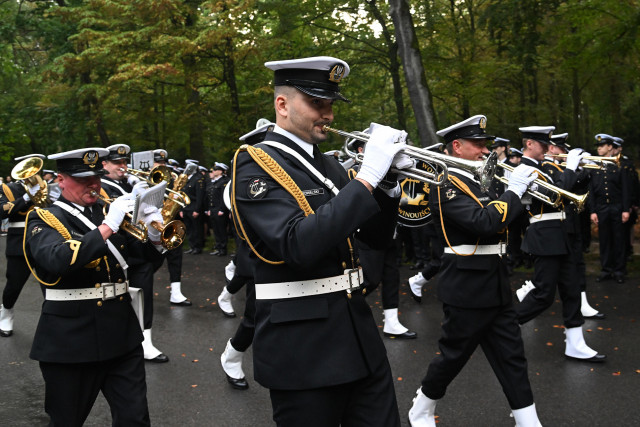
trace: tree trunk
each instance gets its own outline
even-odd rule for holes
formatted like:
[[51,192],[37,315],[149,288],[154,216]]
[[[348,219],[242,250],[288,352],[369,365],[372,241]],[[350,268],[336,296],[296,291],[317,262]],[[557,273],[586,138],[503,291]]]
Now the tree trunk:
[[408,0],[389,0],[390,12],[395,28],[395,33],[404,70],[409,94],[415,117],[421,145],[425,146],[430,145],[437,141],[435,117],[432,104],[431,95],[427,84],[418,43],[410,11]]
[[200,111],[200,94],[195,81],[195,58],[188,56],[183,59],[185,78],[185,92],[187,108],[187,115],[189,134],[189,155],[193,158],[199,160],[204,159],[203,126]]

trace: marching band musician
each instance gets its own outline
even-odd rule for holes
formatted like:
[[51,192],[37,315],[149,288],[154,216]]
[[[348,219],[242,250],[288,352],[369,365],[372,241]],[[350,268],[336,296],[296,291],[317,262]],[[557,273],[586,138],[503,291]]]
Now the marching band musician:
[[[5,254],[6,258],[6,281],[2,296],[2,305],[0,305],[0,336],[7,337],[13,335],[14,319],[14,306],[24,286],[30,275],[30,271],[24,258],[22,241],[24,234],[25,218],[28,212],[34,206],[31,197],[40,190],[39,184],[30,186],[28,193],[20,182],[16,181],[8,183],[3,183],[1,187],[0,200],[0,219],[9,219]],[[32,154],[15,158],[14,161],[21,161],[31,157],[35,157],[45,160],[45,156],[41,154]],[[49,198],[55,200],[59,196],[59,192],[50,192]]]
[[[578,210],[574,204],[569,204],[565,209],[566,219],[562,222],[567,233],[568,237],[569,250],[572,262],[575,264],[576,280],[578,282],[581,293],[581,312],[584,318],[603,319],[605,315],[592,307],[588,303],[586,291],[586,267],[583,254],[583,248],[581,224]],[[562,161],[555,155],[566,155],[571,148],[568,142],[569,133],[553,134],[550,141],[554,142],[548,146],[548,154],[551,155],[551,160],[543,163],[544,166],[553,166],[547,168],[550,176],[553,180],[557,180],[559,174],[563,173]],[[573,191],[582,194],[588,192],[590,177],[588,168],[581,168],[576,172],[577,176],[576,183],[573,188]]]
[[[502,387],[514,415],[517,427],[537,427],[539,422],[527,373],[527,365],[522,338],[513,306],[505,259],[506,226],[523,211],[520,199],[536,176],[532,167],[520,165],[511,175],[507,190],[498,199],[490,188],[484,192],[470,172],[449,166],[449,182],[430,191],[429,204],[445,248],[438,283],[438,296],[443,304],[444,317],[439,345],[440,353],[430,364],[409,414],[410,425],[414,427],[436,427],[434,414],[437,401],[445,395],[446,390],[480,344]],[[485,141],[494,138],[485,132],[486,116],[477,115],[437,132],[445,141],[449,155],[466,160],[478,161],[489,154]]]
[[[599,282],[611,279],[615,279],[617,283],[623,283],[625,266],[623,224],[629,220],[631,204],[628,175],[618,165],[611,163],[605,163],[605,169],[592,171],[590,187],[589,207],[591,222],[598,226],[600,252],[601,272],[595,281]],[[614,156],[615,137],[602,133],[595,136],[598,156]]]
[[213,231],[215,241],[214,250],[209,254],[219,256],[227,256],[227,248],[228,236],[227,231],[229,224],[229,212],[223,201],[223,195],[224,189],[229,180],[226,174],[228,169],[226,164],[219,162],[215,162],[214,166],[209,172],[209,178],[206,183],[205,188],[207,204],[206,212],[208,220],[209,226]]
[[267,67],[274,71],[276,126],[257,147],[243,146],[234,162],[232,207],[239,213],[237,219],[246,231],[245,236],[254,248],[254,277],[256,284],[256,328],[253,346],[255,379],[270,391],[274,420],[278,426],[318,426],[359,425],[392,427],[400,424],[392,377],[384,346],[368,304],[361,292],[361,275],[357,267],[351,235],[359,229],[361,238],[370,237],[372,243],[390,224],[379,224],[377,213],[388,208],[375,190],[404,144],[395,142],[406,138],[406,133],[383,126],[374,126],[360,171],[354,180],[349,181],[345,169],[331,157],[323,156],[317,145],[328,137],[322,128],[333,121],[333,103],[337,100],[348,101],[339,93],[339,82],[349,74],[349,66],[343,61],[330,56],[266,62]]
[[[170,285],[170,304],[178,306],[192,306],[192,302],[187,297],[182,294],[181,289],[182,265],[183,256],[182,245],[175,248],[165,251],[165,257],[167,261],[167,266],[169,271]],[[168,158],[168,154],[166,150],[162,149],[157,149],[153,151],[154,159],[154,168],[160,166],[167,166]],[[167,186],[173,188],[173,181]],[[173,164],[170,169],[174,167]]]
[[[204,246],[204,225],[202,215],[205,198],[205,181],[204,177],[197,168],[194,172],[188,176],[188,180],[183,190],[190,199],[191,203],[181,210],[180,216],[185,225],[190,249],[183,253],[195,255],[201,254]],[[187,159],[185,163],[190,163],[199,164],[198,160]]]
[[[146,395],[146,384],[140,324],[131,305],[126,272],[129,255],[147,259],[160,259],[160,233],[149,226],[150,243],[144,244],[130,236],[118,232],[127,212],[133,208],[133,198],[127,194],[113,201],[106,216],[97,202],[101,175],[105,172],[99,159],[110,154],[104,148],[84,148],[48,156],[57,162],[62,196],[50,207],[33,211],[28,216],[25,237],[25,254],[36,278],[42,283],[45,299],[29,357],[39,361],[45,384],[45,410],[51,418],[51,425],[81,426],[90,412],[98,393],[102,391],[111,409],[114,425],[150,426]],[[163,220],[156,210],[142,218],[147,223]]]
[[[566,338],[565,357],[569,359],[593,362],[603,362],[607,357],[588,347],[585,342],[582,327],[584,320],[581,311],[580,287],[576,278],[578,274],[576,263],[572,260],[569,238],[564,223],[566,216],[563,206],[553,207],[533,197],[531,203],[527,208],[529,224],[525,234],[521,250],[532,255],[534,260],[534,277],[515,293],[520,301],[516,308],[519,323],[523,324],[533,319],[553,304],[557,287],[561,297]],[[551,139],[554,126],[531,126],[519,128],[523,138],[523,154],[522,164],[534,167],[541,178],[564,190],[571,190],[577,182],[576,169],[585,155],[582,149],[573,149],[567,154],[565,170],[561,174],[555,166],[543,162],[549,145],[556,145]]]
[[[144,307],[144,338],[143,347],[145,360],[156,363],[164,363],[169,361],[168,357],[153,345],[152,338],[153,308],[153,275],[160,267],[162,263],[162,258],[151,260],[134,256],[129,261],[129,279],[131,286],[143,289]],[[116,144],[108,147],[109,153],[101,163],[106,173],[101,178],[103,196],[113,199],[148,188],[148,184],[134,176],[127,176],[127,164],[131,148],[125,144]]]

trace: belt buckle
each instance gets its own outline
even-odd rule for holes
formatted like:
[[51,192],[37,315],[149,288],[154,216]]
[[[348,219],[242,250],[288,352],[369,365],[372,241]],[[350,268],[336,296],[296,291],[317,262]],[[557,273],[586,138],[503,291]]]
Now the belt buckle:
[[[103,301],[108,300],[115,299],[116,297],[116,284],[114,283],[103,283],[101,287],[102,287],[102,295],[103,293],[102,299]],[[112,290],[113,294],[112,296],[107,296],[105,290],[109,288],[113,289]]]
[[[348,270],[349,282],[349,288],[346,292],[350,293],[354,290],[357,290],[360,286],[361,283],[360,268],[356,268],[354,269]],[[354,280],[352,275],[353,273],[357,273],[357,283],[355,287],[353,284]]]
[[498,251],[499,251],[498,255],[502,256],[506,254],[507,251],[506,250],[507,243],[505,242],[500,241],[498,244]]

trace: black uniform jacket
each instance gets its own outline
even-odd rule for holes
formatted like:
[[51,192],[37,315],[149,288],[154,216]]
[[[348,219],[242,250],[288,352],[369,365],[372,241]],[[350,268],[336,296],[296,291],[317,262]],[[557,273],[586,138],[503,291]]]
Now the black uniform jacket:
[[211,210],[211,215],[217,215],[217,211],[229,212],[224,203],[223,194],[226,185],[230,179],[226,175],[222,175],[216,181],[207,180],[205,191],[206,191],[206,205],[205,210]]
[[[581,233],[581,225],[578,211],[576,205],[565,200],[564,203],[566,217],[562,224],[569,235],[576,235]],[[576,181],[571,192],[581,195],[587,193],[589,188],[590,176],[588,169],[582,169],[576,172]],[[544,162],[543,165],[555,183],[555,181],[559,180],[560,175],[565,172],[565,168],[554,162]]]
[[[454,168],[449,168],[449,175],[459,179],[478,200],[475,200],[452,182],[451,178],[440,189],[434,188],[430,191],[429,202],[433,221],[444,247],[463,245],[489,245],[507,241],[506,229],[509,223],[520,215],[523,209],[520,199],[513,191],[506,191],[498,198],[492,190],[483,193],[478,183],[466,173]],[[442,263],[438,285],[438,297],[443,303],[464,308],[483,308],[503,306],[512,303],[505,256],[493,255],[476,255],[464,256],[445,253],[442,258]],[[455,251],[461,254],[469,254],[473,251]]]
[[[569,249],[566,232],[562,219],[535,222],[527,227],[521,248],[525,252],[533,255],[544,256],[564,255],[569,253]],[[574,171],[566,169],[561,173],[555,165],[539,163],[527,157],[523,157],[521,164],[532,166],[542,172],[544,179],[554,186],[570,191],[572,190],[577,180],[577,176]],[[563,204],[556,208],[533,197],[531,204],[527,206],[528,217],[538,217],[544,213],[561,212],[564,208]],[[539,187],[538,191],[545,193],[545,189]]]
[[205,179],[200,172],[196,172],[189,178],[182,191],[190,198],[190,204],[183,209],[186,212],[191,213],[195,212],[202,213],[204,209],[205,197]]
[[[8,184],[2,184],[0,198],[0,219],[8,218],[9,222],[24,222],[28,211],[34,206],[31,201],[26,201],[22,198],[26,191],[22,185],[18,183],[13,182]],[[6,252],[6,256],[23,256],[23,246],[22,244],[24,232],[24,227],[10,227],[7,233]]]
[[[141,343],[142,335],[139,323],[130,303],[130,297],[128,293],[109,300],[44,301],[41,315],[35,334],[30,357],[40,361],[62,363],[94,362],[107,360],[129,352]],[[69,232],[71,239],[80,245],[74,261],[74,242],[65,241],[61,233],[46,223],[33,210],[29,215],[27,226],[25,252],[38,277],[46,283],[53,283],[60,277],[59,283],[43,288],[62,289],[92,288],[98,283],[125,281],[125,273],[118,261],[109,250],[98,229],[90,231],[85,224],[58,206],[54,205],[44,210],[53,214]],[[113,234],[109,239],[126,259],[130,253],[142,257],[153,258],[161,256],[150,244],[143,244],[122,232]],[[102,208],[97,204],[93,206],[95,222],[99,223],[103,220]],[[61,201],[73,206],[61,197]]]
[[132,186],[126,181],[117,181],[112,179],[108,177],[101,177],[101,186],[102,188],[110,198],[116,198],[121,196],[132,192]]
[[[352,265],[347,239],[360,227],[360,237],[375,236],[368,242],[374,245],[378,235],[388,235],[379,220],[374,221],[372,217],[381,210],[381,206],[360,181],[350,181],[343,167],[331,157],[321,155],[316,146],[319,160],[315,160],[289,139],[275,133],[268,133],[264,141],[277,141],[295,150],[322,172],[341,190],[335,197],[293,156],[262,144],[256,145],[271,155],[307,196],[308,201],[315,213],[306,217],[294,198],[251,159],[248,153],[240,153],[237,159],[236,200],[242,221],[259,253],[271,261],[284,260],[284,264],[274,265],[255,259],[254,274],[256,284],[306,280],[340,275]],[[257,300],[256,329],[254,344],[254,367],[256,380],[267,388],[292,390],[322,387],[346,383],[363,378],[386,362],[386,353],[368,304],[360,292],[354,292],[349,300],[345,291],[321,295],[289,299]]]
[[597,213],[609,208],[613,208],[622,212],[629,211],[631,204],[631,184],[629,181],[629,173],[616,165],[611,163],[605,163],[605,170],[592,170],[591,175],[589,205],[589,213]]

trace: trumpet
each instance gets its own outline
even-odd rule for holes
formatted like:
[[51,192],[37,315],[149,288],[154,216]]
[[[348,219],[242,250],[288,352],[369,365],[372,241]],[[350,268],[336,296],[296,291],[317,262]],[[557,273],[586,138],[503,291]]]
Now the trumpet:
[[[591,169],[605,170],[607,163],[615,164],[620,168],[621,153],[615,156],[586,156],[582,158],[579,165],[584,168]],[[566,159],[567,154],[559,154],[551,155],[549,154],[546,156],[563,159]],[[559,164],[566,167],[566,161]],[[584,160],[590,161],[596,164],[588,163]]]
[[[173,178],[174,180],[174,189],[166,188],[165,203],[162,209],[162,217],[167,224],[177,213],[180,209],[185,207],[190,203],[190,199],[184,192],[180,190],[186,182],[187,177],[185,174],[184,183],[181,183],[180,177],[176,174],[168,167],[163,165],[159,165],[151,169],[151,171],[144,171],[130,168],[126,170],[127,173],[145,181],[151,186],[166,182],[168,185]],[[124,167],[119,170],[125,171]]]
[[[164,224],[160,223],[156,221],[152,221],[149,225],[160,232],[161,243],[163,247],[169,250],[179,247],[183,243],[186,230],[184,223],[178,220],[174,220]],[[148,240],[148,229],[146,224],[142,221],[137,221],[134,225],[132,215],[127,213],[124,220],[119,227],[137,239],[144,243]],[[104,197],[98,193],[92,190],[91,195],[98,198],[105,203],[105,208],[112,200]]]
[[[35,206],[44,207],[51,205],[48,192],[48,184],[40,177],[39,173],[43,166],[43,160],[38,157],[29,157],[19,162],[11,171],[11,177],[16,180],[20,181]],[[37,184],[39,187],[38,191],[32,195],[30,189],[36,186]]]
[[[533,197],[545,203],[557,208],[562,202],[563,198],[566,199],[575,204],[578,212],[583,212],[585,202],[588,196],[588,191],[586,194],[580,195],[575,194],[553,185],[537,177],[533,182],[539,187],[547,190],[551,194],[549,195],[536,190],[527,189],[527,193]],[[508,171],[512,172],[515,168],[502,162],[496,165]],[[507,185],[509,184],[509,179],[505,177],[496,175],[495,178]]]
[[[434,173],[421,169],[415,167],[399,170],[392,168],[390,171],[400,173],[411,178],[436,186],[441,186],[448,180],[448,168],[451,167],[459,168],[472,173],[480,184],[483,192],[489,188],[494,175],[497,162],[497,155],[493,153],[483,161],[477,161],[467,160],[443,154],[430,151],[426,149],[407,145],[401,152],[416,160],[418,160],[434,166]],[[328,132],[332,132],[350,139],[354,139],[365,142],[369,141],[369,134],[362,132],[357,132],[351,133],[335,129],[325,125],[323,131]],[[349,140],[345,141],[344,151],[357,162],[362,162],[363,155],[350,152],[347,147]]]
[[153,168],[149,171],[138,170],[130,168],[126,170],[124,168],[120,168],[120,170],[148,182],[150,186],[159,184],[163,181],[169,183],[172,178],[172,173],[170,169],[166,166],[159,165]]

